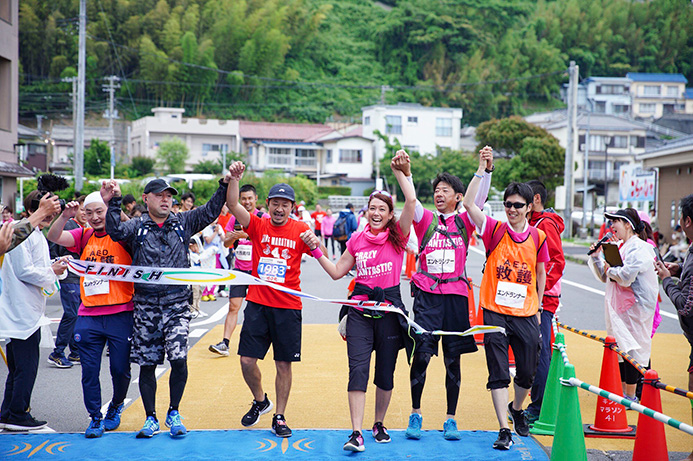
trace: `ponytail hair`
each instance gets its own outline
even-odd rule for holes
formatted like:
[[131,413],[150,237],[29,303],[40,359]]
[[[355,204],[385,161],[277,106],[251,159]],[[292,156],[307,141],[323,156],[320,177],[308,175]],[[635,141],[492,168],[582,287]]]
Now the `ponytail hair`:
[[623,210],[631,221],[634,227],[633,228],[634,232],[638,237],[644,241],[647,241],[648,235],[645,227],[645,223],[641,220],[638,213],[635,209],[631,208],[627,208]]
[[[397,219],[393,214],[393,218],[389,219],[385,227],[389,230],[388,242],[399,252],[404,251],[407,243],[402,232],[397,224]],[[375,192],[369,197],[368,207],[374,197],[386,203],[390,212],[394,212],[394,207],[392,197],[379,192]]]

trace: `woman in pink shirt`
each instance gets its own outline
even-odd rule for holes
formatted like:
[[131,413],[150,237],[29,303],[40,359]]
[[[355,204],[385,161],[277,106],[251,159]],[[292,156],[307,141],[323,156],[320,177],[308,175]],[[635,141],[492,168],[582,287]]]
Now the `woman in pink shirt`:
[[329,258],[329,251],[331,246],[332,259],[336,259],[335,250],[335,241],[332,237],[333,233],[333,229],[336,218],[333,214],[331,209],[326,210],[326,216],[324,216],[321,224],[322,228],[322,234],[324,238],[324,244],[328,251],[327,257]]
[[[335,280],[344,276],[355,264],[357,274],[352,299],[359,300],[376,300],[404,309],[399,288],[404,252],[414,215],[416,200],[414,187],[406,178],[401,168],[410,161],[405,151],[399,150],[392,161],[391,167],[405,198],[405,204],[398,223],[395,217],[392,197],[386,191],[375,191],[371,194],[366,213],[367,225],[363,231],[354,233],[347,243],[347,249],[335,265],[321,251],[318,238],[309,230],[301,236],[327,273]],[[376,359],[374,381],[376,385],[375,420],[372,431],[376,443],[390,443],[390,437],[383,423],[392,393],[396,361],[399,349],[403,346],[403,332],[398,314],[373,311],[366,308],[350,307],[347,312],[346,335],[349,369],[348,398],[353,431],[343,449],[349,451],[363,451],[365,447],[362,432],[366,392],[372,352],[375,351]]]

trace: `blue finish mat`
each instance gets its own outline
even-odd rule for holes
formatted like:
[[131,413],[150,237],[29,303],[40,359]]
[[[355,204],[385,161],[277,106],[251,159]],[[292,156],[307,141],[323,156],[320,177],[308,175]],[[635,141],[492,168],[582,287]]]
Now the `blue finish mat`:
[[508,451],[493,450],[492,445],[497,437],[497,432],[485,431],[462,431],[462,441],[448,441],[443,439],[441,431],[424,431],[422,439],[417,441],[406,439],[402,430],[389,431],[393,442],[386,444],[377,444],[368,432],[364,433],[366,451],[359,453],[346,452],[341,448],[351,432],[346,430],[295,430],[292,438],[280,439],[267,430],[242,430],[214,431],[194,430],[182,439],[172,439],[167,432],[163,432],[150,439],[135,439],[135,433],[108,433],[98,439],[86,439],[83,434],[64,434],[58,433],[36,434],[0,434],[0,459],[7,460],[31,459],[40,460],[96,459],[101,460],[157,460],[166,459],[189,460],[193,459],[274,460],[289,459],[293,460],[316,459],[399,460],[405,459],[448,460],[545,460],[549,459],[539,444],[532,438],[523,438],[513,434],[514,446]]

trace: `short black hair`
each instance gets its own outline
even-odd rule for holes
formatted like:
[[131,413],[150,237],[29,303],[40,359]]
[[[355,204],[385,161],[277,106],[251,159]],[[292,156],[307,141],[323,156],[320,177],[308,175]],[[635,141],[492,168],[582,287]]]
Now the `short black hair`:
[[541,181],[537,180],[531,180],[526,183],[532,190],[533,195],[539,195],[542,206],[545,205],[548,196],[547,193],[546,187]]
[[29,193],[25,198],[23,204],[25,210],[33,212],[37,211],[38,207],[36,205],[39,199],[40,193],[37,189]]
[[255,196],[257,196],[257,192],[255,187],[251,184],[246,184],[240,187],[239,194],[250,191],[254,193]]
[[127,205],[136,201],[135,197],[131,194],[127,194],[123,197],[122,201],[122,205]]
[[191,192],[187,192],[181,196],[181,202],[187,200],[188,198],[192,198],[193,202],[195,202],[195,195]]
[[524,198],[527,204],[531,204],[533,200],[533,192],[530,186],[525,183],[511,182],[507,187],[504,194],[504,200],[506,200],[509,196],[517,194]]
[[450,185],[456,193],[466,194],[466,187],[462,181],[456,176],[446,172],[438,173],[432,183],[434,191],[440,182],[444,182]]
[[681,199],[680,204],[682,216],[685,218],[687,217],[693,219],[693,194],[691,194]]
[[354,207],[353,204],[349,203],[346,206],[347,209],[352,209],[353,211]]

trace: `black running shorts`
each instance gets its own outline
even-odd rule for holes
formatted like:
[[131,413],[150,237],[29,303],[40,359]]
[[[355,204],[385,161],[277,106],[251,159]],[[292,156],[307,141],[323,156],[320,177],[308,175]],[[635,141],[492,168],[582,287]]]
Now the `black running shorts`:
[[501,333],[488,333],[484,335],[484,345],[489,376],[487,386],[489,390],[509,387],[510,381],[508,345],[512,347],[516,363],[516,369],[515,384],[524,389],[531,389],[537,368],[541,344],[539,324],[537,316],[523,317],[518,317],[501,314],[484,309],[483,314],[484,324],[504,327],[506,331],[505,336]]
[[[229,298],[245,298],[247,294],[248,285],[229,285]],[[251,271],[239,271],[247,274],[251,274]]]
[[244,319],[240,335],[238,355],[245,357],[263,359],[272,344],[273,348],[275,361],[294,362],[300,361],[302,324],[302,310],[275,308],[247,301],[244,313]]

